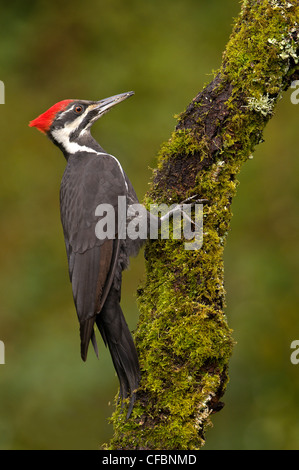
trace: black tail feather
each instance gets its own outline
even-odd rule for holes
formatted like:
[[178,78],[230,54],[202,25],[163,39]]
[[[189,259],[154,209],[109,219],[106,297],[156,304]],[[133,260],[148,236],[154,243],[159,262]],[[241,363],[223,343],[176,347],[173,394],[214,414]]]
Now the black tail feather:
[[96,323],[106,345],[109,348],[113,363],[119,379],[120,387],[120,400],[130,397],[130,401],[127,418],[130,416],[135,400],[136,396],[135,392],[139,385],[140,377],[140,372],[138,358],[134,342],[126,322],[118,301],[111,302],[108,300],[101,311],[96,318]]
[[81,348],[81,357],[84,362],[87,358],[87,354],[90,341],[91,339],[96,354],[98,358],[98,351],[94,330],[94,326],[95,318],[93,317],[80,324],[80,328]]

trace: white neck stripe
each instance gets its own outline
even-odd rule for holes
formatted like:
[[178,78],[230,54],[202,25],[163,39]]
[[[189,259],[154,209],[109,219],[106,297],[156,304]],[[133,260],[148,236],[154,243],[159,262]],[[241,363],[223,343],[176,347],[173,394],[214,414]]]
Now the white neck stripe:
[[123,169],[120,163],[117,158],[110,154],[105,153],[97,151],[90,147],[84,145],[80,145],[75,142],[71,142],[69,139],[69,129],[63,128],[61,129],[52,131],[52,135],[57,142],[61,144],[66,151],[71,154],[80,151],[85,151],[91,153],[95,153],[101,155],[107,156],[113,158],[117,163],[122,174],[125,184],[127,191],[128,187]]

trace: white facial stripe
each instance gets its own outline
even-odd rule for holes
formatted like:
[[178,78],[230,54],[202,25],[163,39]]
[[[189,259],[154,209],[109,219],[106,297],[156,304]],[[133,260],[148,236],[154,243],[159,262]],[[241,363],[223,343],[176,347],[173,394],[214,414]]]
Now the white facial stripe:
[[78,117],[74,120],[68,123],[67,122],[63,129],[69,129],[69,134],[75,130],[80,124],[80,122],[84,120],[85,116],[87,115],[89,111],[89,107],[87,107],[83,114],[78,115]]
[[55,130],[52,131],[52,135],[57,142],[61,144],[67,152],[71,153],[75,153],[78,151],[86,151],[90,152],[97,153],[96,150],[93,149],[89,147],[83,145],[79,145],[79,144],[75,142],[71,142],[69,139],[70,133],[74,130],[71,125],[70,127],[68,125],[63,128]]
[[[56,141],[63,145],[66,151],[70,153],[74,153],[78,151],[87,151],[97,153],[94,149],[88,148],[90,147],[80,145],[75,142],[70,141],[70,136],[72,132],[76,129],[87,114],[90,108],[87,108],[82,115],[80,115],[73,121],[65,124],[63,128],[52,131],[52,135]],[[69,112],[69,108],[68,110],[61,114],[62,117],[64,113]]]
[[127,191],[128,187],[123,169],[120,163],[117,158],[112,155],[103,152],[99,152],[91,148],[84,145],[80,145],[75,142],[71,142],[69,139],[69,133],[72,131],[69,131],[68,126],[64,127],[64,128],[52,131],[52,134],[55,140],[63,145],[64,149],[71,154],[80,151],[85,151],[91,153],[95,153],[98,155],[103,155],[114,159],[118,165],[124,180]]

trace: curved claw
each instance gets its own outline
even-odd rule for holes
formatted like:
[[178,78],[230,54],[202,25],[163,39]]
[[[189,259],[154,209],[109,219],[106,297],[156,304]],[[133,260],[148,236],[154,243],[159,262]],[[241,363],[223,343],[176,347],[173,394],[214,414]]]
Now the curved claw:
[[[207,203],[210,201],[207,199],[203,199],[198,197],[200,196],[196,194],[192,196],[191,196],[180,203],[181,204],[192,203],[190,204],[203,203]],[[197,198],[199,199],[196,199]]]

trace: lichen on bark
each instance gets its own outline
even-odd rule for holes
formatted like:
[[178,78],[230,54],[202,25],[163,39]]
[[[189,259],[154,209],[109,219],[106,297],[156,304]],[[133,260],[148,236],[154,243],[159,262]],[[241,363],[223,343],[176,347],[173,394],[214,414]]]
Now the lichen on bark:
[[142,378],[132,415],[128,421],[119,404],[111,419],[114,427],[114,434],[106,449],[200,449],[205,441],[205,431],[211,423],[211,414],[222,409],[222,399],[228,380],[228,367],[234,343],[224,310],[225,302],[223,252],[232,217],[231,204],[238,185],[237,176],[243,163],[249,158],[262,138],[265,125],[273,115],[276,104],[282,94],[298,76],[299,8],[294,0],[244,0],[223,56],[223,61],[213,80],[194,99],[178,119],[176,128],[168,142],[162,145],[149,190],[144,202],[148,206],[151,202],[171,204],[196,194],[208,201],[204,206],[203,247],[196,251],[186,251],[181,240],[149,240],[146,247],[146,279],[138,291],[140,317],[135,334],[135,340],[141,364]]

